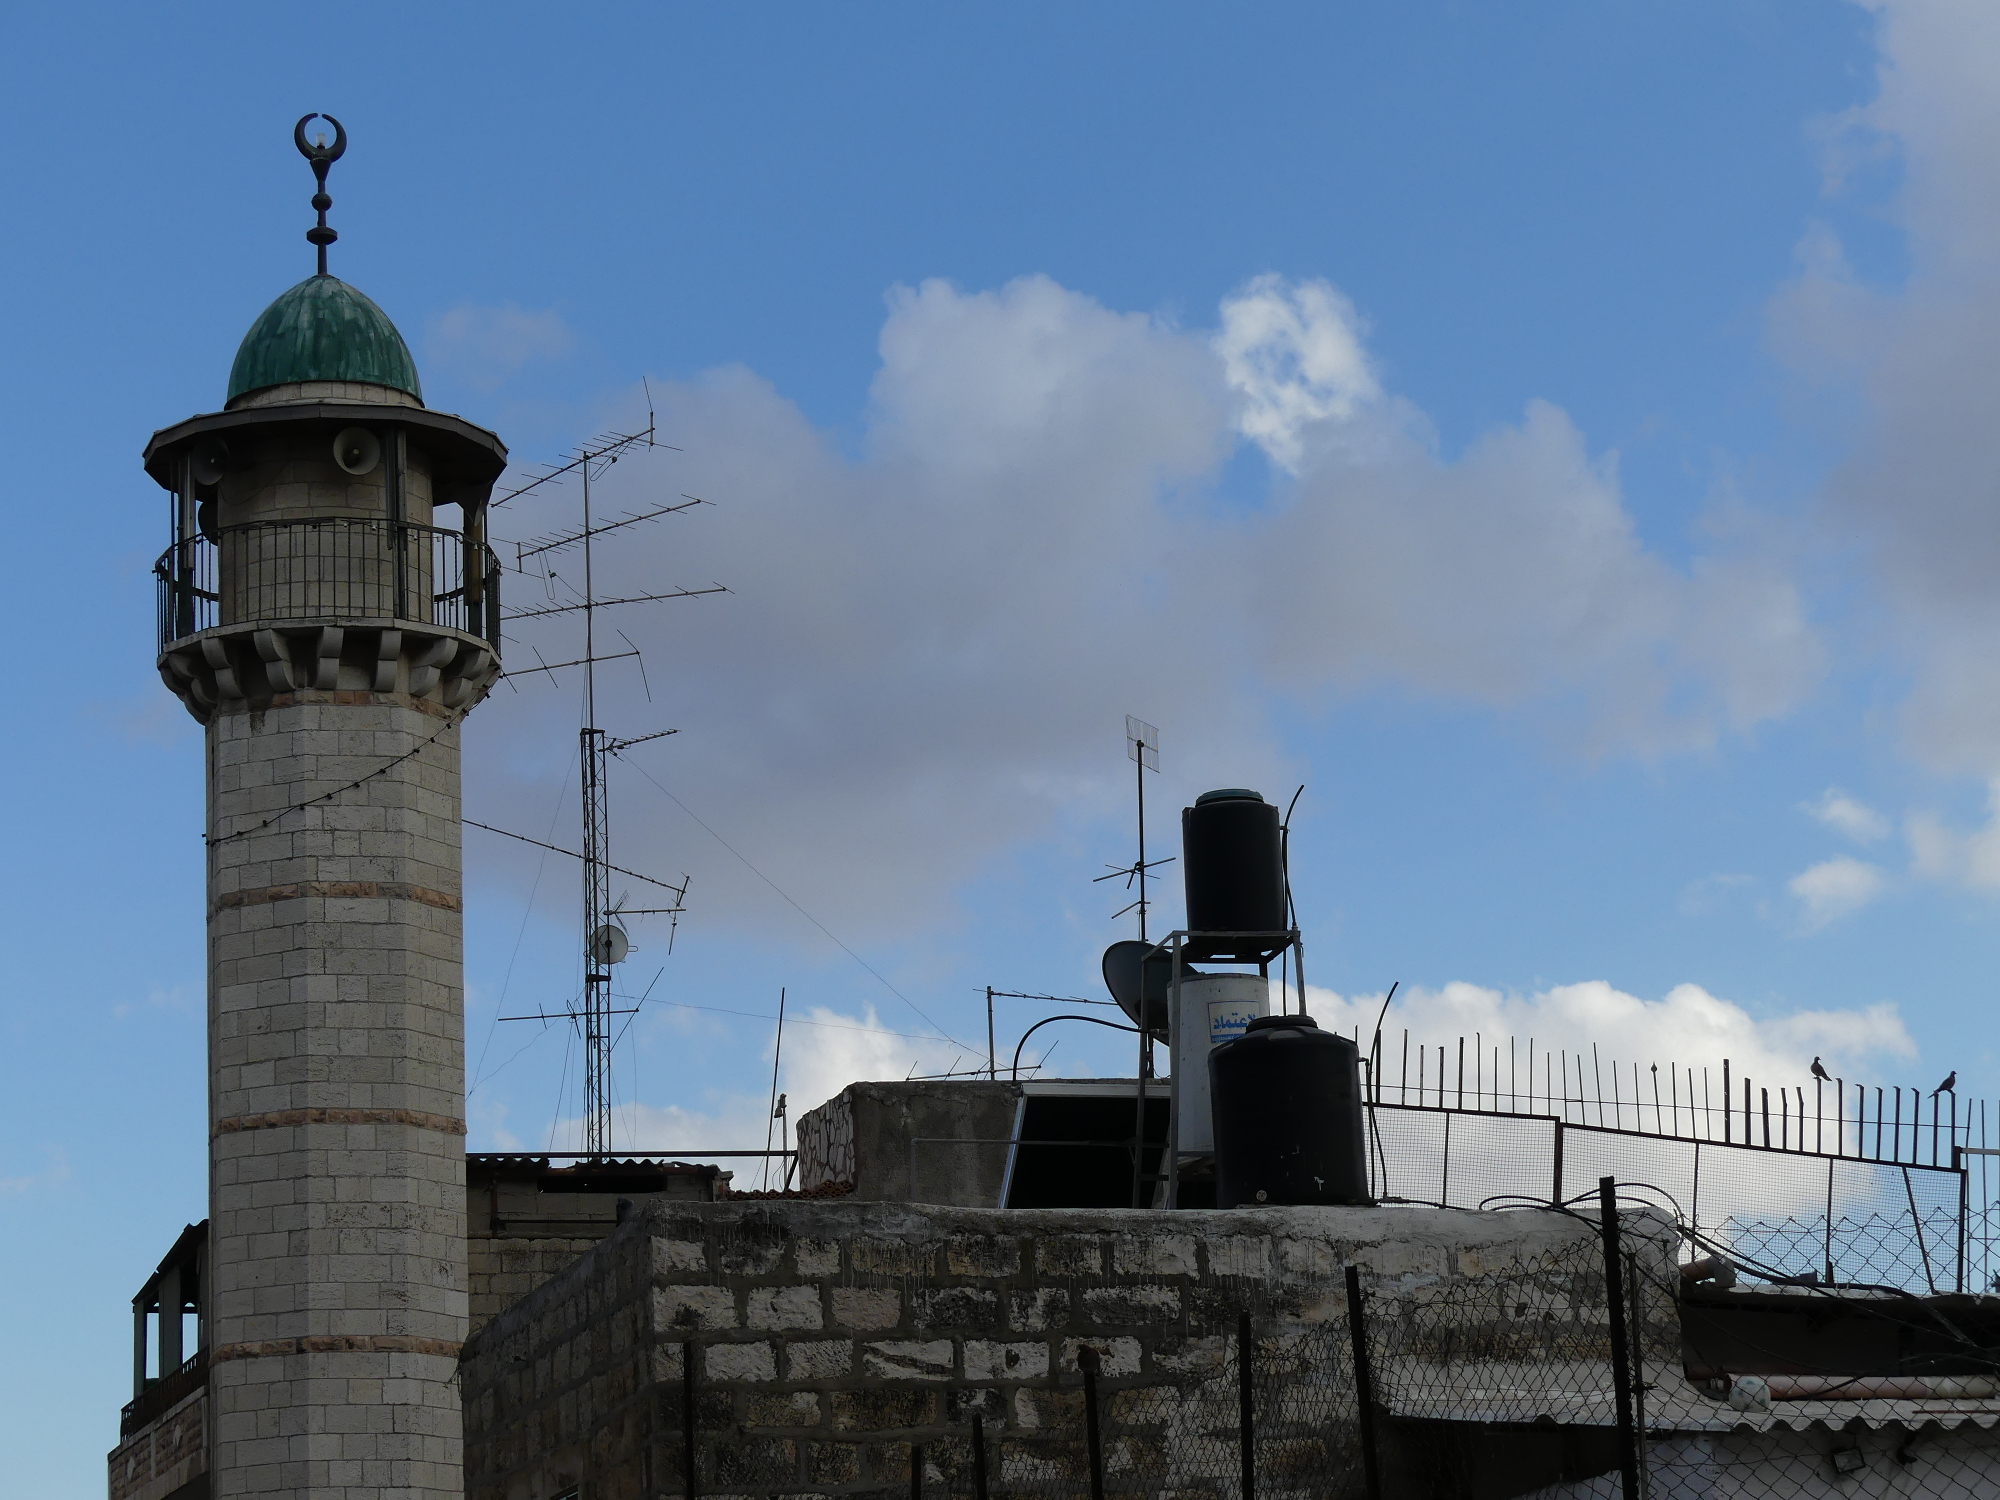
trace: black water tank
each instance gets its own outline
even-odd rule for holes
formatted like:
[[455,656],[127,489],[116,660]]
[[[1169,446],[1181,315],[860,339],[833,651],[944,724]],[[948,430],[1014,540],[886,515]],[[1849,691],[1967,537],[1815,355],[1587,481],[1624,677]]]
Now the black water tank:
[[1196,932],[1279,932],[1289,929],[1278,809],[1250,789],[1225,789],[1204,793],[1183,814],[1183,857],[1187,929]]
[[1369,1203],[1357,1044],[1348,1038],[1322,1030],[1306,1015],[1255,1018],[1241,1035],[1214,1048],[1209,1055],[1216,1164],[1216,1207]]

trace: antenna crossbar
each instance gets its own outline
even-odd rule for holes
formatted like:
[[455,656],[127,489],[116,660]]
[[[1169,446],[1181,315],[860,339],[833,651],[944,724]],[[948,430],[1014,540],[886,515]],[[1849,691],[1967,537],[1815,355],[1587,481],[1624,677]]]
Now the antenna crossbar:
[[516,621],[645,602],[651,602],[729,592],[726,587],[718,583],[706,588],[694,589],[681,589],[664,593],[608,599],[587,600],[580,602],[512,612],[510,618]]
[[648,512],[629,515],[625,518],[588,529],[581,529],[526,543],[515,544],[517,555],[517,572],[528,558],[575,545],[589,538],[603,535],[621,528],[688,510],[708,502],[698,497],[684,496],[684,503],[660,507]]
[[649,410],[646,428],[629,433],[607,432],[573,450],[567,461],[559,465],[545,467],[532,478],[497,497],[489,503],[494,506],[502,505],[574,473],[592,477],[593,466],[598,473],[635,447],[673,446],[656,443],[654,416]]
[[509,670],[502,673],[502,677],[518,677],[540,672],[551,672],[570,667],[581,666],[639,656],[639,652],[635,649],[625,652],[591,657],[527,668]]
[[[542,1012],[513,1016],[501,1016],[496,1020],[509,1022],[532,1020],[548,1021],[577,1019],[578,1012],[572,1011],[550,1013]],[[608,1010],[601,1013],[609,1015],[632,1015],[638,1013],[638,1007]]]
[[606,748],[609,753],[615,755],[628,748],[657,739],[678,734],[679,730],[675,728],[652,732],[648,734],[620,740],[608,741]]

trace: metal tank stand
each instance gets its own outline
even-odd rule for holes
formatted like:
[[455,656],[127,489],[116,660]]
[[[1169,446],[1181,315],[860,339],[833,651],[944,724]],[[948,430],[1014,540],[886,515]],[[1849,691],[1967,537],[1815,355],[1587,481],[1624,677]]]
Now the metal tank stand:
[[[1303,945],[1299,929],[1263,931],[1173,931],[1154,946],[1140,962],[1143,976],[1145,960],[1165,952],[1172,964],[1168,995],[1168,1045],[1173,1068],[1169,1080],[1168,1136],[1162,1170],[1150,1174],[1144,1171],[1144,1070],[1137,1081],[1139,1128],[1134,1156],[1134,1206],[1146,1206],[1151,1200],[1144,1187],[1165,1182],[1166,1208],[1178,1208],[1179,1168],[1180,1085],[1190,1061],[1182,1055],[1179,1033],[1181,983],[1185,965],[1202,961],[1257,965],[1260,977],[1267,979],[1270,964],[1289,950],[1304,1011]],[[1144,1016],[1142,979],[1141,1021]]]

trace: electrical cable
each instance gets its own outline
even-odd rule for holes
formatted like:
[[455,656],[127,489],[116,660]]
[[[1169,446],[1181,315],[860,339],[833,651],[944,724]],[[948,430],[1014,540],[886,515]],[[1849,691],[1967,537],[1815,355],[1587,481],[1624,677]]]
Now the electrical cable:
[[[562,854],[570,858],[581,860],[585,857],[574,851],[470,819],[463,819],[464,826],[475,828],[529,844],[547,851]],[[600,861],[603,868],[681,895],[686,888]]]
[[1012,1070],[1013,1081],[1018,1081],[1018,1070],[1021,1052],[1028,1037],[1041,1027],[1056,1021],[1065,1020],[1081,1021],[1135,1034],[1139,1028],[1089,1016],[1058,1014],[1036,1022],[1024,1032],[1018,1043],[1013,1057]]
[[[477,1063],[472,1071],[473,1080],[466,1091],[468,1099],[484,1079],[484,1064],[511,986],[511,980],[539,890],[539,886],[546,869],[546,852],[538,862],[536,875],[523,910],[521,923],[503,980],[502,989],[495,1003],[495,1013],[491,1022]],[[562,812],[562,802],[568,785],[566,777],[550,820],[551,833]]]
[[205,845],[212,848],[259,832],[293,813],[315,806],[358,788],[394,769],[423,751],[461,721],[463,714],[453,714],[433,733],[413,748],[354,781],[274,813],[253,826],[222,836],[204,836]]
[[927,1014],[765,874],[712,827],[640,765],[627,760],[627,764],[671,801],[747,868],[810,922],[817,929],[935,1030],[936,1038],[949,1041],[970,1053],[978,1050],[949,1035]]
[[[880,1036],[891,1036],[903,1039],[929,1041],[940,1040],[936,1035],[904,1033],[891,1031],[884,1028],[809,1021],[788,1015],[785,1022],[789,1025],[842,1030]],[[772,1014],[740,1011],[735,1009],[660,999],[650,999],[638,997],[640,1003],[721,1014],[765,1021],[773,1021],[777,1018]],[[628,995],[620,995],[615,998],[635,998]]]

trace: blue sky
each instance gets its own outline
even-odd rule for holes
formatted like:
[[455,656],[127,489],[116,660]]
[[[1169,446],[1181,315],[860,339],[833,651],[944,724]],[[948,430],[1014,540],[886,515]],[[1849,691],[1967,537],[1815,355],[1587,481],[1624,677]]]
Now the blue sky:
[[[1776,1079],[1823,1051],[1853,1078],[2000,1090],[1987,1030],[2000,876],[1996,458],[1999,20],[1973,3],[1727,4],[599,8],[583,20],[526,7],[350,7],[340,23],[253,7],[16,9],[2,21],[0,416],[14,461],[15,706],[0,742],[15,795],[5,893],[0,1261],[21,1289],[1,1443],[39,1493],[96,1493],[126,1378],[126,1299],[203,1199],[201,738],[153,676],[149,569],[167,517],[136,459],[151,430],[219,405],[231,354],[256,312],[309,269],[310,178],[288,141],[298,114],[335,112],[353,139],[333,178],[334,268],[384,306],[415,348],[430,403],[493,427],[529,462],[639,413],[649,380],[669,444],[606,482],[618,504],[695,492],[714,503],[639,536],[611,564],[628,581],[730,585],[731,594],[633,615],[650,686],[612,668],[607,727],[681,733],[634,755],[616,785],[620,862],[694,878],[675,951],[646,930],[628,969],[654,996],[620,1052],[624,1128],[641,1147],[756,1145],[772,1040],[766,1016],[789,987],[786,1087],[801,1108],[855,1074],[946,1065],[982,1036],[981,986],[1089,995],[1119,899],[1090,878],[1130,854],[1126,712],[1163,729],[1152,837],[1206,785],[1305,786],[1293,845],[1316,1004],[1338,1020],[1399,979],[1418,1028],[1506,1027],[1664,1061],[1748,1060]],[[546,1144],[576,1108],[563,1037],[493,1018],[566,1000],[576,985],[574,870],[468,834],[468,1023],[474,1147]],[[573,823],[574,682],[501,693],[467,724],[467,814],[564,842]],[[1112,1044],[1055,1027],[1055,1071],[1117,1070]],[[559,496],[506,536],[566,520]]]

